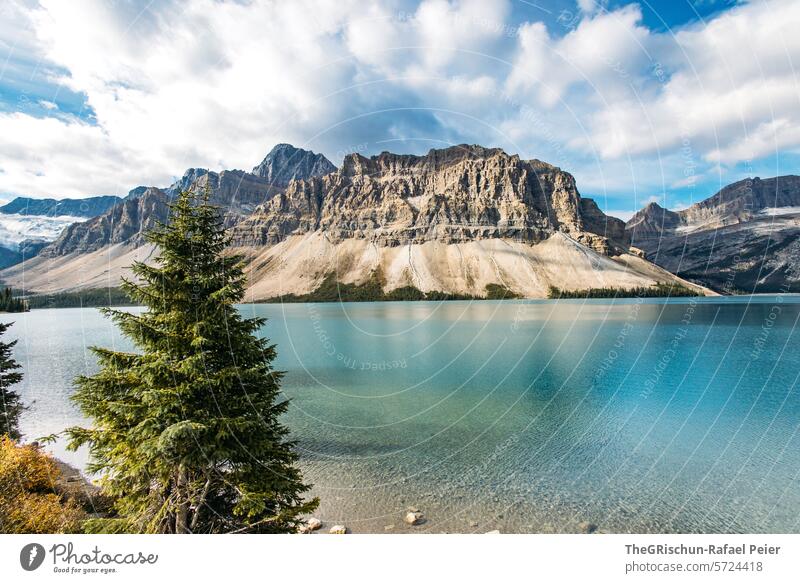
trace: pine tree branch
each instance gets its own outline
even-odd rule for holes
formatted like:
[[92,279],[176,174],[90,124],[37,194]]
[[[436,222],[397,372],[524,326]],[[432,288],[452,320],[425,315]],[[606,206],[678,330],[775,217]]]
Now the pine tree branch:
[[237,530],[231,531],[227,534],[238,534],[252,529],[256,527],[269,522],[273,522],[280,519],[282,515],[278,514],[273,516],[266,517],[251,524],[241,528]]

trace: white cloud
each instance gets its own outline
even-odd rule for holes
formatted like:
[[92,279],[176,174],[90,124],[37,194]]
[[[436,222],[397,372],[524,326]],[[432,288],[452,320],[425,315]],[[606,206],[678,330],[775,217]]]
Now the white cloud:
[[[776,153],[777,148],[799,144],[797,129],[800,125],[800,89],[794,65],[800,62],[800,38],[796,33],[800,20],[800,3],[784,0],[737,6],[705,25],[698,25],[676,32],[673,43],[649,33],[654,49],[652,74],[658,85],[653,93],[646,92],[611,104],[591,115],[592,138],[605,158],[655,153],[690,142],[700,157],[708,161],[730,164]],[[764,139],[764,132],[774,132],[774,140]]]
[[[253,2],[108,3],[97,0],[42,0],[40,4],[14,2],[12,14],[16,27],[0,26],[2,40],[67,73],[52,81],[84,95],[97,120],[95,125],[67,116],[40,119],[20,113],[0,113],[0,191],[55,196],[124,192],[139,183],[164,184],[188,166],[251,168],[275,142],[287,141],[331,155],[352,150],[377,151],[399,139],[418,148],[456,141],[480,141],[557,163],[577,175],[581,190],[593,194],[625,190],[638,200],[690,183],[687,169],[709,176],[729,165],[800,145],[800,98],[793,63],[800,63],[800,3],[781,0],[736,6],[710,21],[672,32],[658,33],[646,28],[636,4],[609,11],[596,2],[579,2],[582,18],[547,29],[542,22],[513,22],[510,3],[475,0],[390,0],[367,4],[353,0]],[[56,115],[56,100],[39,103]]]
[[3,51],[4,58],[12,56],[16,53],[20,54],[36,52],[39,48],[32,22],[29,14],[36,4],[35,0],[6,0],[0,4],[0,47]]
[[604,211],[607,215],[615,217],[627,222],[636,212],[631,210],[609,209],[605,209]]
[[648,31],[640,25],[641,11],[637,5],[630,5],[613,12],[606,12],[581,20],[575,28],[559,39],[552,38],[542,23],[530,23],[520,30],[520,49],[516,57],[514,70],[508,79],[509,90],[517,92],[527,90],[532,91],[546,107],[553,107],[566,98],[569,89],[576,84],[585,85],[604,102],[628,93],[631,77],[642,68],[642,63],[646,58],[646,49],[650,41]]
[[121,194],[139,182],[143,167],[150,166],[156,172],[169,177],[169,169],[153,155],[145,156],[116,144],[100,127],[80,122],[50,118],[40,119],[19,113],[0,114],[0,131],[4,137],[0,142],[0,183],[4,191],[21,194],[51,195],[59,198],[76,194],[85,194],[88,188],[95,194]]
[[711,161],[720,162],[744,160],[753,160],[766,153],[795,149],[800,142],[800,120],[783,117],[764,122],[755,127],[749,134],[744,137],[734,140],[727,145],[712,150],[706,157]]
[[587,14],[592,14],[603,8],[606,2],[598,0],[577,0],[578,9]]

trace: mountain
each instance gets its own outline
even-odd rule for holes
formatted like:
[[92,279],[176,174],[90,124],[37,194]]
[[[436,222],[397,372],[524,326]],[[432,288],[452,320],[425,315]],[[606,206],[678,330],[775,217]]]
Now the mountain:
[[22,254],[6,247],[0,246],[0,269],[2,269],[19,263],[24,260]]
[[642,245],[643,241],[656,240],[668,233],[673,235],[678,228],[684,225],[682,215],[677,212],[671,211],[662,207],[655,202],[651,202],[641,210],[634,214],[626,224],[626,228],[634,244]]
[[293,180],[325,175],[335,171],[336,167],[323,155],[295,147],[289,144],[282,143],[275,146],[267,155],[260,164],[253,168],[252,173],[267,180],[273,187],[284,188]]
[[126,198],[135,198],[139,196],[145,192],[145,191],[150,187],[146,186],[141,185],[143,186],[138,186],[128,192],[128,194]]
[[167,219],[169,198],[162,190],[150,187],[135,198],[128,198],[105,213],[86,221],[69,225],[56,240],[39,252],[40,257],[55,257],[75,253],[86,254],[113,244],[124,243],[138,245],[144,242],[143,233]]
[[72,223],[87,220],[83,217],[34,215],[0,214],[0,246],[13,251],[19,251],[22,244],[26,241],[50,242],[56,239],[63,229]]
[[82,199],[36,199],[25,197],[18,197],[7,204],[0,207],[0,213],[30,216],[58,216],[81,217],[87,218],[99,215],[107,211],[121,200],[118,196],[96,196]]
[[768,179],[752,178],[733,183],[707,199],[681,211],[669,211],[652,202],[633,216],[626,225],[626,230],[634,246],[643,250],[649,260],[678,275],[726,293],[739,292],[755,293],[800,291],[800,177],[789,175]]
[[16,264],[36,255],[38,251],[57,238],[60,233],[69,225],[106,212],[122,199],[115,196],[98,196],[84,199],[37,199],[25,197],[19,197],[0,207],[0,268]]
[[[89,253],[108,245],[123,243],[130,245],[138,245],[144,242],[143,232],[168,219],[168,204],[176,191],[168,191],[153,187],[148,187],[128,198],[104,214],[84,222],[69,225],[55,241],[40,252],[43,257],[55,257],[79,253]],[[221,207],[229,224],[235,223],[240,214],[270,199],[276,192],[265,179],[237,170],[219,172],[204,172],[188,187],[203,191],[208,187],[210,195],[210,202]]]
[[346,157],[340,170],[326,175],[292,182],[287,189],[242,222],[234,233],[234,241],[244,245],[275,244],[290,235],[321,231],[333,242],[351,238],[371,240],[379,245],[392,246],[436,240],[446,243],[492,238],[539,242],[557,230],[573,235],[578,240],[604,253],[622,249],[627,245],[623,221],[603,215],[591,199],[581,199],[570,174],[538,160],[524,161],[501,150],[463,145],[440,150],[431,150],[426,156],[400,155],[386,152],[368,159],[356,153]]
[[[143,232],[167,218],[169,201],[179,192],[192,188],[209,191],[211,203],[221,207],[227,226],[232,227],[256,208],[284,190],[291,180],[313,177],[336,169],[324,156],[285,144],[278,144],[252,173],[236,170],[213,172],[203,168],[188,168],[176,182],[165,188],[142,186],[134,187],[124,199],[112,196],[91,197],[84,199],[33,199],[20,197],[0,208],[0,268],[8,267],[42,253],[42,262],[60,257],[90,254],[108,247],[120,246],[123,255],[144,244]],[[65,277],[76,275],[65,272]],[[23,268],[32,267],[27,262]]]
[[[630,288],[680,280],[631,251],[624,222],[605,215],[590,198],[582,198],[571,174],[539,160],[524,160],[498,149],[464,145],[430,151],[422,156],[383,153],[369,158],[356,154],[347,155],[340,169],[317,175],[314,163],[298,169],[288,163],[291,157],[272,156],[268,177],[239,171],[206,172],[195,178],[191,188],[209,190],[212,202],[222,207],[233,244],[249,263],[249,299],[311,292],[329,277],[348,284],[380,281],[385,290],[414,285],[418,290],[484,295],[489,284],[498,284],[526,297],[544,297],[551,285],[567,290],[595,287]],[[144,243],[142,232],[166,216],[169,193],[152,187],[136,194],[105,214],[69,228],[35,258],[0,272],[0,277],[15,286],[24,283],[30,291],[54,291],[115,285],[134,259],[149,260],[154,249]],[[273,184],[275,176],[296,176],[283,188]],[[288,161],[282,170],[274,166],[280,160]]]
[[[180,179],[165,189],[141,186],[132,190],[121,204],[85,223],[71,225],[49,246],[42,250],[43,257],[56,257],[79,253],[90,253],[107,245],[122,243],[130,245],[143,244],[143,231],[166,219],[168,215],[168,203],[177,193],[192,188],[202,191],[208,190],[211,203],[222,209],[227,225],[233,225],[259,205],[267,202],[282,190],[271,183],[269,179],[239,170],[226,170],[215,172],[200,168],[189,168]],[[290,164],[290,159],[278,156],[273,161],[273,168],[280,174],[291,172],[305,176],[302,168],[295,166],[284,168],[277,163],[282,160]],[[314,154],[301,150],[296,150],[305,154]]]
[[424,291],[441,291],[482,295],[487,284],[499,284],[527,297],[545,297],[550,284],[565,289],[611,286],[630,287],[675,279],[630,252],[623,221],[604,215],[592,200],[581,198],[571,174],[539,160],[523,160],[498,149],[462,145],[428,152],[425,156],[402,155],[386,152],[369,158],[356,154],[347,155],[340,169],[324,176],[294,181],[286,189],[232,228],[233,243],[252,260],[252,293],[255,298],[312,291],[330,273],[344,283],[363,283],[379,275],[386,290],[409,285]]
[[194,184],[196,180],[205,175],[208,174],[208,170],[201,168],[190,168],[185,171],[182,177],[164,190],[167,195],[174,196],[181,192],[189,189]]
[[268,179],[240,170],[226,170],[219,172],[208,172],[199,177],[191,186],[201,191],[208,189],[210,196],[210,202],[225,209],[227,213],[246,213],[253,210],[257,205],[265,203],[282,190],[275,187]]

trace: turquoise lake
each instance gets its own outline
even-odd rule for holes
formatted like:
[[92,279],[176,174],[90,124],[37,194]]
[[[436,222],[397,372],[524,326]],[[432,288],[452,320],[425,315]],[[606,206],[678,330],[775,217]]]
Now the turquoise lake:
[[[245,305],[242,312],[270,318],[262,332],[278,345],[277,368],[287,372],[283,387],[292,404],[284,420],[298,442],[304,475],[323,502],[317,515],[328,525],[341,522],[355,532],[577,532],[584,520],[607,532],[800,532],[800,397],[798,393],[800,296],[760,296],[669,300],[514,301]],[[132,347],[96,309],[61,309],[2,315],[1,320],[16,322],[6,335],[20,340],[14,352],[26,375],[19,391],[30,405],[21,427],[29,441],[85,421],[69,400],[72,378],[97,370],[89,346]],[[401,517],[408,506],[418,507],[427,519],[420,527],[405,526]],[[86,452],[66,453],[58,442],[49,449],[77,466],[85,464]]]

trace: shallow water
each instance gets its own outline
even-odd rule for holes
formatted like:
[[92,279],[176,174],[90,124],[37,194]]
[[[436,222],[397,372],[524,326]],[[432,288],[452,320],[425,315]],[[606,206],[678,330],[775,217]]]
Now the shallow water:
[[[243,305],[244,313],[269,317],[263,332],[279,346],[278,368],[287,371],[283,386],[292,403],[285,420],[300,444],[303,472],[323,501],[318,515],[327,523],[345,523],[353,532],[488,532],[577,532],[579,522],[588,521],[609,532],[800,532],[800,490],[796,485],[800,470],[800,400],[798,396],[800,296],[655,300],[631,300]],[[83,421],[69,399],[73,377],[96,370],[88,345],[131,347],[95,309],[64,309],[2,315],[2,321],[17,321],[7,335],[21,339],[15,353],[26,374],[20,393],[33,405],[23,418],[23,430],[30,440]],[[402,514],[409,505],[423,510],[427,523],[414,528],[403,525]],[[85,464],[85,452],[67,453],[58,442],[50,449],[77,465]]]

